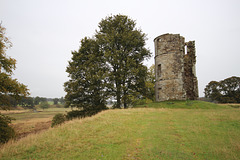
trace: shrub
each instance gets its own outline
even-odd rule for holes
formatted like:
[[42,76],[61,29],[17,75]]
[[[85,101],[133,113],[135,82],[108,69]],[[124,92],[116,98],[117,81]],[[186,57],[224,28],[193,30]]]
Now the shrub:
[[84,118],[85,116],[85,112],[82,110],[73,110],[69,112],[68,111],[66,116],[67,120],[72,120],[74,118]]
[[71,120],[75,118],[81,118],[90,117],[98,113],[104,109],[90,109],[86,110],[87,109],[83,110],[74,110],[69,112],[68,111],[66,116],[67,120]]
[[3,115],[0,114],[0,143],[5,143],[10,139],[15,137],[15,133],[14,129],[10,126],[9,125],[11,122],[12,118],[7,116]]
[[59,125],[65,122],[66,120],[66,119],[65,115],[64,115],[60,113],[58,114],[56,114],[53,118],[52,122],[51,127],[53,127],[57,125]]

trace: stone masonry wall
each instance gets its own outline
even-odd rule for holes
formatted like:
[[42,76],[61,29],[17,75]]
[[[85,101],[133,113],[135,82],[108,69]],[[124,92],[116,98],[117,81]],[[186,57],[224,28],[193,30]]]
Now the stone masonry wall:
[[184,87],[186,91],[187,97],[187,99],[193,100],[197,99],[198,95],[198,84],[196,74],[195,64],[196,64],[195,46],[195,41],[190,41],[186,43],[187,49],[187,53],[184,57]]
[[[156,101],[175,100],[179,100],[194,99],[198,96],[197,83],[197,79],[195,73],[195,65],[196,61],[195,54],[195,45],[194,41],[186,43],[184,38],[178,34],[164,34],[154,39],[155,49],[155,77],[156,75],[155,91]],[[187,46],[189,53],[185,55],[185,46]]]

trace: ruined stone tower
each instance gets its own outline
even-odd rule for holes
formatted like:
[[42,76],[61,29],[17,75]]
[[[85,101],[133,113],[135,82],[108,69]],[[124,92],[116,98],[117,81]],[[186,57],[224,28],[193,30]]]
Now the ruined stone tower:
[[185,38],[177,34],[166,34],[159,36],[154,39],[155,51],[155,75],[156,79],[155,86],[155,93],[156,101],[175,100],[186,100],[188,99],[193,100],[198,98],[198,85],[195,68],[196,61],[195,50],[195,41],[185,42]]

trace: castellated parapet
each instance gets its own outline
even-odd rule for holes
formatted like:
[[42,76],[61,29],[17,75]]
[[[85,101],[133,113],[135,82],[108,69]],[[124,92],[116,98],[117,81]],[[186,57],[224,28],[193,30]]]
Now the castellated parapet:
[[155,51],[155,75],[156,79],[155,86],[155,93],[156,101],[175,100],[188,100],[186,99],[194,100],[198,98],[198,84],[196,74],[195,66],[196,62],[195,47],[195,41],[192,41],[185,43],[185,38],[177,34],[166,34],[159,36],[154,39]]

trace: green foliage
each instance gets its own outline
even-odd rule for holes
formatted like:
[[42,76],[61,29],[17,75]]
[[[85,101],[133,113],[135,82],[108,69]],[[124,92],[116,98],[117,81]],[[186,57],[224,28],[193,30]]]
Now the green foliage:
[[18,103],[20,106],[25,107],[32,108],[34,105],[34,99],[31,97],[21,97],[21,98]]
[[83,110],[73,110],[68,112],[67,113],[66,118],[68,119],[66,120],[71,120],[75,118],[84,118],[85,116],[85,114]]
[[5,143],[10,139],[15,137],[15,133],[14,129],[10,126],[8,125],[12,122],[10,121],[14,119],[13,118],[0,114],[0,144],[3,143]]
[[145,48],[145,44],[146,36],[142,31],[136,28],[136,23],[131,19],[127,16],[123,15],[117,15],[104,18],[99,24],[99,31],[97,31],[96,37],[101,47],[105,57],[106,61],[110,68],[109,77],[110,82],[114,85],[112,89],[112,95],[117,99],[116,108],[120,108],[123,103],[124,108],[128,107],[129,103],[131,103],[131,97],[130,95],[139,93],[143,95],[145,91],[144,83],[147,75],[147,71],[146,67],[142,64],[143,60],[151,55],[149,50]]
[[98,110],[94,109],[91,110],[89,109],[85,110],[74,110],[67,112],[66,118],[68,119],[66,120],[71,120],[75,118],[81,118],[90,117],[100,112],[101,110],[102,112],[102,109]]
[[64,114],[59,113],[57,114],[53,117],[53,118],[51,126],[52,127],[59,125],[65,122],[66,120],[66,118]]
[[41,102],[41,103],[39,107],[43,109],[43,110],[49,108],[50,106],[46,100],[45,102]]
[[62,96],[59,100],[59,102],[63,105],[65,102],[64,98]]
[[7,105],[7,106],[11,104],[10,103],[8,96],[15,97],[13,98],[18,99],[22,96],[26,96],[30,94],[29,93],[27,88],[28,87],[23,84],[18,82],[17,79],[14,79],[11,77],[13,73],[13,71],[16,67],[16,60],[6,55],[6,50],[12,46],[12,44],[9,40],[5,35],[5,30],[6,30],[0,23],[0,108],[2,108]]
[[100,52],[100,47],[95,39],[85,38],[81,42],[81,46],[79,50],[72,52],[72,60],[70,61],[66,71],[69,73],[70,80],[64,84],[67,94],[65,97],[65,105],[68,106],[82,108],[85,110],[101,110],[106,108],[106,101],[108,97],[108,80],[107,73],[108,69],[101,51]]
[[234,77],[227,78],[219,82],[213,81],[209,82],[204,91],[205,95],[206,98],[210,98],[212,101],[216,101],[220,103],[240,103],[240,77],[238,77],[232,76]]
[[55,98],[53,99],[54,105],[58,104],[59,100],[58,98]]
[[[111,16],[104,19],[99,23],[99,29],[93,38],[84,38],[81,42],[80,50],[72,52],[72,59],[69,63],[67,70],[69,74],[70,80],[64,84],[67,95],[65,96],[66,106],[75,106],[79,108],[83,108],[85,110],[98,110],[105,109],[106,105],[106,99],[114,97],[117,101],[115,107],[119,109],[122,104],[126,109],[132,102],[132,96],[139,97],[150,95],[147,90],[153,86],[145,83],[147,76],[147,67],[142,64],[145,59],[150,57],[150,52],[145,46],[146,35],[140,30],[136,28],[136,22],[123,15],[114,15],[116,16]],[[145,88],[147,84],[149,88]]]
[[34,98],[34,103],[35,105],[39,105],[40,101],[40,96],[39,98],[38,96]]
[[153,64],[148,70],[147,74],[147,78],[145,83],[146,89],[146,94],[145,96],[149,99],[153,101],[155,101],[155,65]]

